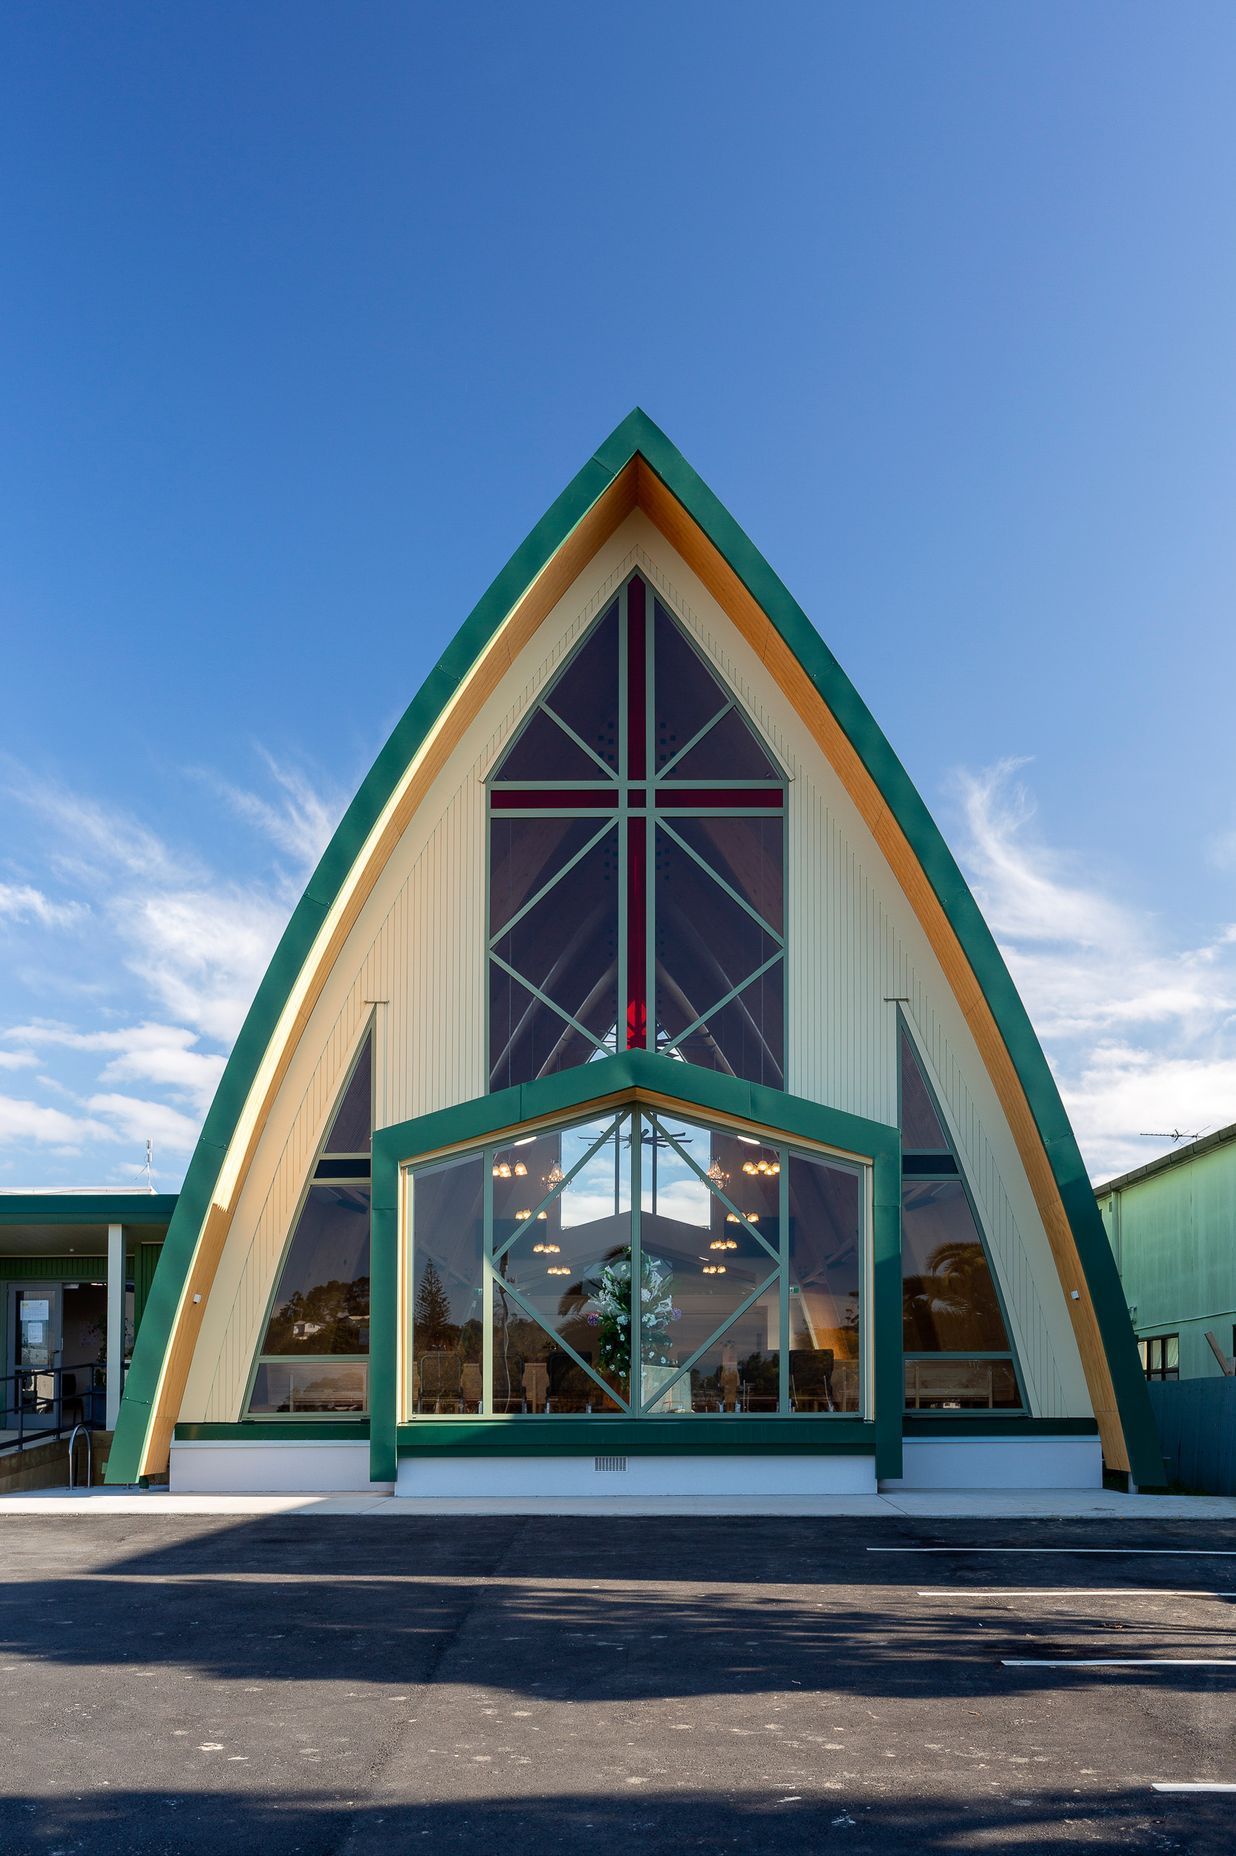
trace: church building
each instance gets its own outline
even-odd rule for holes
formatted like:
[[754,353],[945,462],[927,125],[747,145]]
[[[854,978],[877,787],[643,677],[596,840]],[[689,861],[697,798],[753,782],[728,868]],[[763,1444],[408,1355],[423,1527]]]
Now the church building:
[[342,820],[282,938],[221,1079],[149,1283],[107,1470],[112,1483],[169,1476],[174,1491],[391,1489],[404,1498],[811,1497],[896,1487],[1099,1487],[1105,1468],[1146,1487],[1163,1481],[1149,1402],[1113,1258],[1074,1137],[1024,1007],[957,865],[872,715],[772,569],[667,438],[638,410],[607,439],[503,568],[415,696]]

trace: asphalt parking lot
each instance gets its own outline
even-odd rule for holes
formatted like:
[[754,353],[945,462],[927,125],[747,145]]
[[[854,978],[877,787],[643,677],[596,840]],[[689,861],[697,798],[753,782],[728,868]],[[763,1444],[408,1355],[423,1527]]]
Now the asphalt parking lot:
[[454,1852],[717,1851],[1230,1851],[1236,1844],[1236,1792],[1156,1792],[1155,1783],[1236,1783],[1236,1537],[1218,1521],[1142,1523],[821,1520],[292,1516],[243,1520],[172,1517],[6,1518],[0,1521],[0,1849],[5,1853],[247,1852],[305,1856],[441,1847]]

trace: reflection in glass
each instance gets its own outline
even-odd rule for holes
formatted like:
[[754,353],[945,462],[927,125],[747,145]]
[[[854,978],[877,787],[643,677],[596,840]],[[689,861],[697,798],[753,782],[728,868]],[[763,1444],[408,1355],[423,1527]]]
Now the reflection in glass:
[[[412,1175],[412,1406],[417,1415],[465,1413],[542,1416],[629,1411],[643,1416],[857,1411],[863,1200],[860,1169],[792,1153],[780,1145],[657,1110],[606,1116],[517,1138]],[[639,1164],[639,1219],[633,1217],[632,1184]],[[783,1251],[789,1253],[790,1281],[782,1286]],[[782,1205],[789,1205],[789,1231],[783,1235]],[[484,1331],[486,1295],[493,1317]]]
[[934,1358],[908,1358],[905,1362],[905,1401],[908,1408],[918,1410],[1020,1409],[1022,1404],[1012,1360],[1006,1359],[969,1359],[962,1357],[938,1357]]
[[904,1181],[902,1218],[904,1347],[906,1351],[1010,1351],[1008,1336],[985,1252],[964,1186],[958,1177],[911,1179]]
[[413,1178],[411,1201],[412,1259],[411,1405],[414,1412],[463,1413],[481,1410],[483,1385],[482,1254],[484,1224],[483,1157],[477,1155],[418,1172]]
[[365,1355],[369,1345],[369,1185],[313,1185],[309,1188],[279,1280],[261,1351],[262,1355]]
[[861,1284],[861,1215],[860,1178],[857,1173],[822,1161],[792,1155],[789,1160],[790,1402],[794,1411],[835,1410],[853,1412],[860,1408],[859,1339]]
[[778,773],[751,726],[737,708],[731,708],[668,770],[667,777],[674,781],[725,779],[729,781],[759,781],[778,778]]
[[294,1361],[266,1361],[259,1363],[249,1404],[250,1412],[256,1414],[363,1414],[367,1408],[368,1364],[362,1360],[300,1360]]

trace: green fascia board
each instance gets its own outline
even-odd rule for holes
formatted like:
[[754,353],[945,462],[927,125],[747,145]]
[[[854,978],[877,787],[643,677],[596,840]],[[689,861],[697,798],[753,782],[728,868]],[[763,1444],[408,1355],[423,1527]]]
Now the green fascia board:
[[[489,1139],[549,1117],[567,1119],[593,1105],[647,1095],[670,1099],[682,1113],[705,1118],[713,1112],[778,1135],[835,1148],[874,1162],[873,1311],[877,1379],[875,1421],[829,1420],[813,1426],[808,1419],[747,1420],[729,1429],[719,1419],[691,1420],[685,1431],[668,1417],[658,1421],[597,1418],[590,1448],[641,1453],[692,1452],[698,1430],[701,1448],[827,1451],[844,1446],[873,1455],[881,1478],[901,1475],[901,1399],[900,1137],[898,1128],[643,1050],[631,1050],[378,1130],[373,1138],[370,1360],[371,1480],[390,1481],[408,1433],[435,1432],[436,1440],[414,1447],[449,1451],[449,1437],[460,1431],[469,1439],[461,1454],[480,1449],[472,1434],[490,1440],[481,1454],[589,1453],[577,1420],[558,1427],[574,1435],[574,1444],[557,1444],[549,1427],[483,1419],[445,1427],[437,1424],[398,1426],[395,1419],[398,1328],[398,1177],[400,1168],[447,1149],[480,1147]],[[649,1429],[677,1444],[647,1441]],[[511,1441],[527,1432],[531,1442]]]
[[861,1157],[891,1160],[899,1183],[900,1139],[898,1128],[676,1060],[659,1053],[636,1048],[377,1130],[373,1142],[373,1204],[394,1209],[398,1167],[445,1148],[473,1144],[535,1120],[572,1114],[613,1097],[642,1093],[667,1097],[685,1111],[716,1113]]
[[310,1441],[367,1441],[369,1437],[369,1420],[306,1418],[253,1418],[234,1423],[202,1422],[177,1423],[174,1434],[176,1441],[292,1443]]
[[172,1194],[65,1193],[7,1193],[0,1195],[0,1226],[21,1225],[55,1227],[70,1225],[100,1225],[122,1224],[127,1227],[170,1226],[179,1196]]
[[560,1457],[614,1454],[633,1456],[698,1456],[714,1454],[803,1455],[859,1455],[877,1458],[877,1475],[890,1474],[879,1467],[877,1425],[857,1418],[800,1416],[765,1418],[718,1415],[641,1419],[607,1416],[452,1420],[436,1418],[397,1427],[396,1449],[398,1457]]
[[1068,1119],[1040,1045],[994,939],[922,799],[866,706],[811,623],[762,555],[678,450],[638,407],[624,419],[546,512],[479,601],[394,729],[332,838],[275,952],[224,1072],[191,1163],[138,1339],[108,1467],[109,1481],[133,1480],[140,1459],[164,1353],[218,1171],[264,1052],[324,917],[387,800],[431,728],[511,609],[600,496],[638,453],[692,516],[773,624],[839,722],[917,856],[975,973],[1020,1080],[1063,1196],[1108,1359],[1135,1482],[1156,1487],[1164,1480],[1154,1419],[1114,1261]]

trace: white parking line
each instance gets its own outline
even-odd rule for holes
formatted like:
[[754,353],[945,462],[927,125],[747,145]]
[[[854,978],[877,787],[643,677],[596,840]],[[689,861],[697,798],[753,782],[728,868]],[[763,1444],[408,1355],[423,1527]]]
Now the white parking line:
[[1225,1592],[1199,1589],[1121,1588],[972,1588],[949,1586],[919,1590],[918,1597],[945,1599],[953,1603],[958,1597],[1009,1597],[1098,1598],[1115,1597],[1144,1599],[1149,1598],[1213,1598],[1236,1597],[1236,1591]]
[[1194,1793],[1201,1792],[1236,1793],[1236,1783],[1184,1782],[1156,1782],[1151,1786],[1155,1791],[1169,1793]]
[[1150,1667],[1223,1667],[1236,1668],[1236,1659],[1150,1657],[1138,1658],[1127,1658],[1055,1659],[1013,1658],[1001,1659],[1003,1666],[1016,1667],[1069,1668],[1116,1667],[1145,1666]]
[[1066,1545],[1057,1547],[1021,1546],[1008,1547],[948,1546],[915,1547],[907,1546],[867,1546],[866,1551],[873,1553],[940,1553],[959,1554],[963,1553],[996,1554],[1010,1553],[1067,1555],[1072,1554],[1103,1554],[1155,1556],[1218,1557],[1236,1557],[1236,1550],[1202,1549],[1144,1549],[1120,1547],[1087,1547]]

